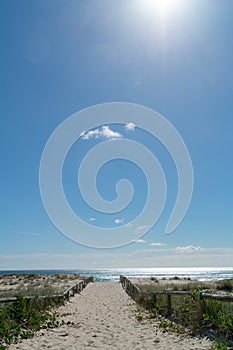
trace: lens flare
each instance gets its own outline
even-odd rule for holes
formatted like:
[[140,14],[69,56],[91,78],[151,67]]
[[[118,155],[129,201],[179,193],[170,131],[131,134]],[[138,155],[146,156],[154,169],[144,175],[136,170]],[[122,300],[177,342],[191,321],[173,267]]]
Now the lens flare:
[[179,0],[145,0],[147,1],[143,1],[143,9],[149,12],[150,13],[156,12],[160,17],[165,18],[165,17],[170,15],[175,12],[176,12],[177,8],[178,10],[181,6],[181,1]]

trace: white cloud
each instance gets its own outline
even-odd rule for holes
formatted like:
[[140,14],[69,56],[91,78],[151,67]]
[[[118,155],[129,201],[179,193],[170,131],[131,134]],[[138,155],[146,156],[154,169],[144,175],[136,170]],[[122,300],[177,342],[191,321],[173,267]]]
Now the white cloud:
[[41,233],[31,232],[18,232],[18,234],[25,235],[35,236],[39,236],[40,234]]
[[166,244],[158,242],[153,242],[149,245],[152,246],[165,246]]
[[16,269],[24,270],[28,269],[29,264],[31,269],[90,269],[94,267],[102,269],[108,267],[108,268],[143,267],[160,267],[164,268],[177,267],[188,267],[192,268],[201,267],[221,267],[232,266],[233,248],[204,248],[196,252],[196,254],[177,254],[176,248],[169,248],[169,249],[162,247],[159,249],[140,249],[147,245],[140,244],[136,246],[140,248],[136,250],[134,245],[132,245],[132,252],[119,252],[119,250],[108,252],[88,250],[79,254],[69,254],[59,253],[55,254],[47,253],[8,255],[0,255],[0,265],[6,270],[12,270]]
[[137,240],[133,240],[133,242],[138,243],[145,243],[146,241],[142,239],[135,239]]
[[200,251],[201,251],[204,249],[199,246],[195,246],[189,245],[191,246],[180,246],[175,248],[178,253],[194,253]]
[[149,227],[147,225],[144,225],[136,227],[135,232],[136,233],[142,232],[143,231]]
[[114,222],[117,224],[119,224],[123,222],[123,219],[116,219]]
[[99,128],[85,132],[85,131],[80,134],[80,136],[83,140],[96,139],[102,138],[109,139],[114,139],[121,138],[122,136],[121,134],[112,130],[111,130],[109,126],[101,126],[103,127]]
[[128,131],[134,131],[134,130],[136,126],[134,123],[130,122],[125,125],[125,130]]
[[110,126],[103,126],[102,129],[102,133],[103,137],[108,138],[108,139],[111,138],[119,138],[123,136],[120,133],[116,132],[115,132],[108,127]]
[[30,259],[43,258],[43,259],[48,257],[48,254],[44,253],[38,253],[36,254],[21,254],[9,255],[11,254],[7,255],[0,255],[0,258],[3,259],[10,259],[8,260],[17,259]]
[[81,132],[79,136],[82,138],[84,138],[84,137],[86,133],[84,130],[83,132]]
[[96,221],[96,218],[92,217],[90,217],[89,220],[89,222],[93,222]]

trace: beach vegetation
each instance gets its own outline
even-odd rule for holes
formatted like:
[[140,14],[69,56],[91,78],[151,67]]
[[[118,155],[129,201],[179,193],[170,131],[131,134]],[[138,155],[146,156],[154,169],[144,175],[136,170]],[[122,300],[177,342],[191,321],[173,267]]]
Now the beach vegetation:
[[169,330],[174,328],[174,325],[171,321],[163,320],[159,323],[159,327],[166,330],[170,329]]
[[155,277],[150,277],[150,280],[155,282],[158,283],[158,279]]
[[227,344],[225,342],[221,342],[217,339],[214,340],[215,344],[211,347],[211,350],[227,350],[228,348]]
[[6,304],[0,304],[0,350],[6,349],[6,345],[16,342],[19,338],[23,339],[27,339],[33,337],[36,331],[56,327],[59,325],[59,321],[56,320],[58,315],[55,310],[54,307],[62,304],[64,302],[60,299],[55,300],[53,299],[40,299],[36,297],[31,299],[30,300],[19,294],[17,297],[18,298],[17,302]]
[[[216,290],[223,291],[229,291],[231,286],[232,281],[227,280],[215,283],[192,281],[177,283],[174,280],[171,284],[168,280],[166,282],[153,284],[137,284],[140,291],[136,299],[139,304],[148,310],[149,314],[148,318],[152,319],[161,316],[165,318],[160,323],[160,328],[180,331],[180,327],[187,331],[192,335],[201,334],[205,334],[209,331],[213,334],[211,340],[218,339],[220,335],[225,338],[226,343],[233,343],[233,302],[228,302],[205,299],[200,298],[200,291],[204,290],[216,294]],[[169,306],[168,297],[166,293],[170,291],[188,291],[190,294],[175,294],[171,295],[170,304]],[[225,349],[224,343],[219,341],[215,343],[216,349]],[[165,292],[165,294],[154,294],[151,292]],[[173,326],[174,321],[178,327]]]
[[139,305],[134,311],[136,319],[138,320],[136,321],[142,322],[145,317],[143,310]]
[[[69,287],[74,286],[74,280],[85,279],[77,274],[69,275],[50,275],[24,274],[22,275],[0,275],[0,281],[1,287],[0,298],[8,299],[13,297],[16,300],[8,300],[0,301],[0,350],[4,350],[9,344],[15,343],[20,339],[27,339],[33,337],[36,332],[46,329],[57,327],[61,325],[73,325],[71,321],[65,322],[62,318],[67,314],[59,315],[56,311],[56,307],[64,304],[64,291]],[[14,282],[14,288],[8,288],[9,283]],[[43,331],[39,333],[43,336]]]
[[[55,288],[52,286],[46,284],[43,286],[39,286],[35,285],[26,287],[22,286],[18,288],[17,289],[17,294],[19,294],[23,296],[48,296],[57,295],[63,292],[63,289],[61,288],[59,289]],[[6,291],[8,290],[4,291],[1,291],[0,294],[0,298],[6,298],[13,297],[16,295],[16,291],[14,290]]]
[[[11,275],[0,275],[0,298],[8,298],[15,297],[18,301],[3,303],[0,302],[0,350],[4,350],[9,344],[17,342],[18,339],[27,339],[33,337],[36,332],[41,330],[55,327],[66,324],[71,325],[69,320],[67,324],[62,318],[67,314],[59,315],[56,311],[56,307],[64,304],[63,294],[67,287],[74,285],[76,281],[84,278],[76,274],[57,274],[53,275],[35,274],[31,274]],[[41,336],[44,333],[40,332]]]
[[227,292],[231,292],[229,293],[233,292],[233,280],[231,279],[224,279],[226,280],[218,281],[216,288],[218,290],[224,291]]
[[169,291],[191,291],[202,290],[209,291],[213,289],[213,284],[209,282],[194,281],[186,279],[185,280],[169,279],[171,280],[165,279],[167,280],[163,279],[161,283],[158,279],[158,283],[155,284],[149,283],[136,284],[140,291],[145,292],[153,292],[158,291],[156,292]]
[[24,296],[49,296],[53,295],[62,294],[66,288],[72,285],[78,280],[82,279],[84,278],[77,274],[56,274],[52,275],[34,274],[22,274],[20,275],[0,275],[0,298],[14,297],[16,293],[18,293]]
[[143,319],[143,315],[139,313],[136,315],[136,318],[140,323]]

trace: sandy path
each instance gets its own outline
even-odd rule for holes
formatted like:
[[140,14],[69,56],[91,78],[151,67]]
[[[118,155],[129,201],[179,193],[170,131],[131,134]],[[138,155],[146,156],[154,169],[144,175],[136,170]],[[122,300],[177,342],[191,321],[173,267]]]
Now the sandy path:
[[153,324],[149,321],[138,322],[135,316],[136,305],[128,295],[122,289],[120,283],[91,283],[86,288],[81,295],[77,295],[58,310],[60,314],[67,313],[71,313],[71,315],[61,317],[65,322],[70,321],[74,323],[70,326],[64,325],[58,328],[46,331],[44,336],[39,335],[32,339],[24,340],[18,344],[9,346],[11,350],[16,349],[27,350],[52,349],[56,350],[89,349],[123,349],[130,350],[161,349],[168,350],[172,349],[187,350],[203,350],[211,348],[211,343],[205,339],[192,338],[182,337],[176,334],[172,334],[164,333],[157,327],[156,323]]

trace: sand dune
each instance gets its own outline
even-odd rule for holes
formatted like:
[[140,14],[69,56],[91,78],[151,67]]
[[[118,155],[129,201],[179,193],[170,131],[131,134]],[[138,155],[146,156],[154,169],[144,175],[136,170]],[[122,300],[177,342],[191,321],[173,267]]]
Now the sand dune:
[[85,349],[111,349],[144,350],[148,349],[167,350],[201,350],[210,349],[212,344],[209,340],[190,337],[166,333],[159,329],[156,321],[147,320],[140,322],[135,317],[136,304],[123,290],[119,283],[90,283],[79,296],[78,294],[58,310],[60,314],[70,314],[60,318],[66,322],[71,321],[70,325],[64,325],[57,328],[46,331],[43,337],[40,332],[32,339],[24,340],[20,343],[10,346],[9,349],[35,350],[48,349],[60,350]]

